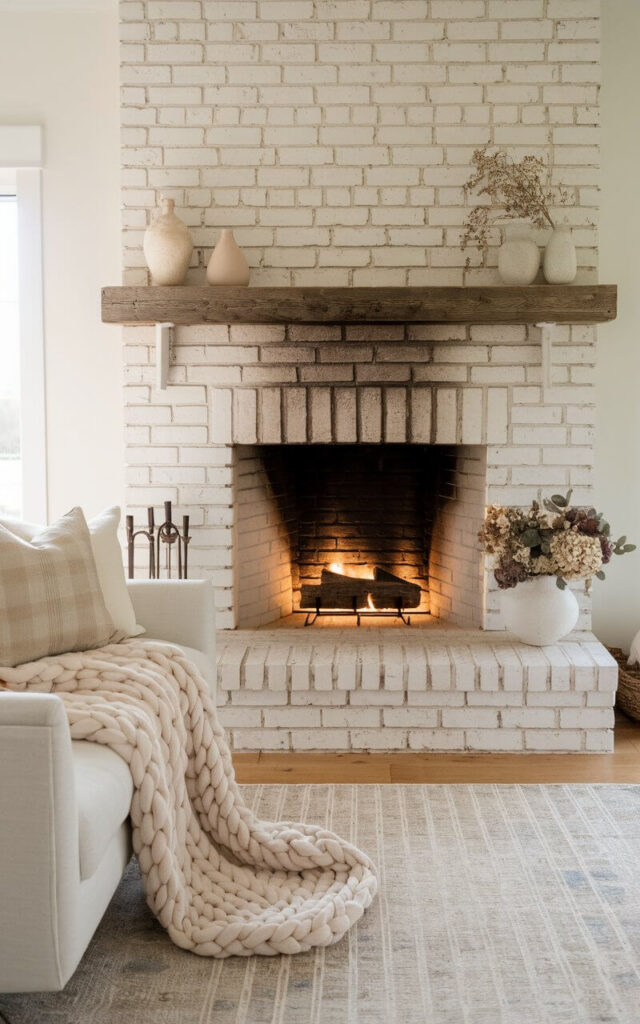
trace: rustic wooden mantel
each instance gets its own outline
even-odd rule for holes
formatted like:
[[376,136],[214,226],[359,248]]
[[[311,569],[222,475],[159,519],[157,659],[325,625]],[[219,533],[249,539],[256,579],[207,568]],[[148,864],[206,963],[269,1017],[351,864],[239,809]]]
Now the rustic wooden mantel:
[[168,323],[179,325],[246,323],[253,324],[425,323],[517,324],[536,323],[594,324],[615,319],[617,310],[617,287],[613,285],[534,285],[526,287],[252,287],[214,287],[206,286],[165,286],[107,287],[102,290],[102,322],[121,324],[147,324]]

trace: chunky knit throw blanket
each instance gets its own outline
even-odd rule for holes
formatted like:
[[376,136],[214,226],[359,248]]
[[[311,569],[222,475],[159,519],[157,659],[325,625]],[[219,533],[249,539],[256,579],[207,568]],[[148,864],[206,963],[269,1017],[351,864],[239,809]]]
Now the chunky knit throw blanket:
[[131,815],[134,849],[139,862],[149,906],[177,945],[204,956],[293,954],[336,943],[371,903],[376,891],[375,869],[366,855],[331,832],[310,825],[260,822],[245,804],[235,780],[229,750],[204,679],[179,649],[136,639],[86,652],[49,657],[16,668],[0,669],[0,677],[11,689],[53,692],[64,701],[72,738],[105,744],[123,757],[130,767],[134,785]]

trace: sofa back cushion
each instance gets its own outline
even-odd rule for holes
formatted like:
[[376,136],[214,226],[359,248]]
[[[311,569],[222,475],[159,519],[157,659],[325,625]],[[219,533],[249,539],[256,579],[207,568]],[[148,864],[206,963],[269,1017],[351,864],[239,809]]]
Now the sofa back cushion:
[[[87,522],[99,581],[107,609],[120,639],[137,636],[145,632],[144,628],[137,623],[134,608],[128,592],[123,565],[122,552],[118,538],[118,530],[122,510],[117,506],[111,506]],[[0,524],[18,536],[29,541],[44,530],[44,526],[9,518],[0,519]]]
[[98,647],[116,638],[113,622],[107,610],[99,582],[87,524],[80,508],[74,508],[52,525],[28,540],[18,536],[0,524],[0,665],[11,667],[49,655]]

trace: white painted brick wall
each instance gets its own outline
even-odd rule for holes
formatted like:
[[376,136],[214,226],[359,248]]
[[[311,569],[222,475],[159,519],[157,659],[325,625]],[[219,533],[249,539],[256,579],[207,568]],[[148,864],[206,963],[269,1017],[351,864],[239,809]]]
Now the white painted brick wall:
[[568,15],[566,5],[555,0],[464,3],[357,0],[224,3],[187,1],[171,3],[121,1],[125,280],[134,284],[148,280],[140,247],[143,229],[160,191],[172,196],[196,240],[190,279],[199,281],[221,226],[233,226],[252,266],[254,284],[408,284],[494,282],[498,232],[494,232],[486,267],[473,254],[469,270],[457,244],[466,201],[462,189],[473,148],[488,143],[509,146],[516,155],[539,151],[572,194],[567,214],[575,230],[582,281],[595,278],[598,166],[599,4],[577,4]]
[[[161,194],[169,195],[193,233],[195,248],[188,280],[199,283],[222,226],[232,226],[250,264],[254,285],[349,285],[495,284],[499,231],[493,231],[486,260],[458,248],[467,203],[463,189],[474,148],[486,142],[507,146],[516,157],[536,152],[550,164],[553,181],[569,187],[571,202],[564,210],[577,242],[580,282],[595,281],[597,275],[599,0],[169,0],[121,0],[123,260],[125,283],[148,283],[141,238]],[[191,572],[215,583],[219,626],[234,626],[234,445],[303,440],[305,422],[311,442],[401,439],[407,409],[408,441],[486,445],[487,500],[523,505],[549,491],[573,486],[576,501],[590,500],[593,453],[595,331],[581,326],[558,328],[551,387],[542,393],[539,330],[533,327],[393,326],[301,327],[285,326],[188,327],[178,331],[168,391],[156,392],[151,328],[125,328],[124,384],[129,507],[134,512],[169,498],[192,517]],[[292,743],[347,746],[383,730],[402,746],[483,747],[491,730],[370,725],[272,728],[252,715],[232,725],[235,745],[281,749]],[[387,690],[380,664],[356,664],[346,655],[335,664],[316,664],[314,702],[334,695],[335,672],[347,697],[338,705],[375,713],[432,695],[418,687],[421,661],[405,662],[402,690]],[[281,686],[282,664],[266,672],[259,655],[242,683],[231,651],[220,667],[230,694],[249,709],[308,697],[310,682],[303,652],[287,668],[290,690],[262,689],[264,677]],[[540,690],[535,666],[528,666],[527,709],[599,710],[587,685],[590,670],[559,649],[552,664],[553,692]],[[555,728],[500,725],[504,749],[605,749],[610,730],[572,727],[556,715]],[[472,707],[477,696],[509,706],[520,685],[517,667],[485,650],[478,668],[478,689],[455,691]],[[428,654],[433,693],[450,696],[453,674],[445,652],[436,646]],[[485,625],[501,626],[495,587],[485,594]],[[598,669],[605,702],[615,685],[610,666]],[[589,601],[580,593],[582,628],[589,626]]]

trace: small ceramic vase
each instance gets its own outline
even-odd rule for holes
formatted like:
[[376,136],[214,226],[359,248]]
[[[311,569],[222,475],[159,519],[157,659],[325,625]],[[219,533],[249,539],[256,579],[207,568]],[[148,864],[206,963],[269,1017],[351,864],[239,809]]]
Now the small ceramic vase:
[[250,277],[250,271],[245,257],[236,242],[231,229],[223,229],[220,238],[211,255],[207,269],[207,280],[209,284],[219,286],[248,286]]
[[505,240],[498,250],[498,269],[500,277],[505,285],[528,285],[533,282],[538,272],[540,261],[540,250],[531,236],[531,225],[525,220],[515,220],[505,225]]
[[506,628],[524,643],[536,646],[543,646],[553,644],[569,633],[575,626],[578,619],[579,607],[574,594],[568,587],[560,589],[557,585],[555,576],[539,576],[516,584],[515,588],[503,591],[501,597],[501,606]]
[[575,247],[572,240],[569,225],[565,223],[556,226],[550,237],[545,249],[543,264],[543,272],[546,282],[552,284],[568,284],[574,281],[577,273],[577,260]]
[[158,285],[180,285],[185,279],[193,248],[192,238],[186,225],[174,212],[174,200],[162,196],[160,209],[145,232],[143,244],[144,255],[154,283]]

